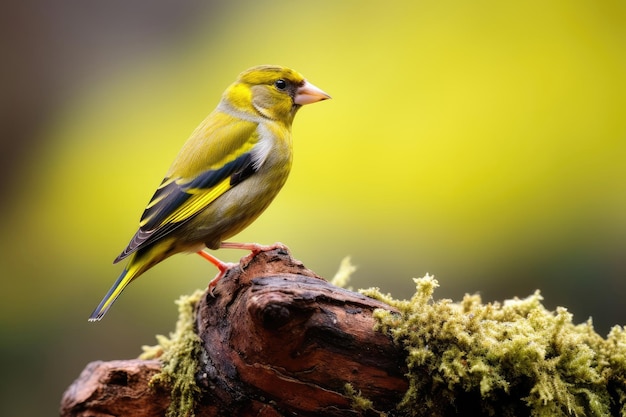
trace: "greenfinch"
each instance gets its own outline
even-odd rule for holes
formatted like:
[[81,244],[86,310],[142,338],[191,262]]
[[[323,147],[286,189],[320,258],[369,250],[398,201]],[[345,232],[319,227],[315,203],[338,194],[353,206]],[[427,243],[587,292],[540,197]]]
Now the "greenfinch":
[[89,321],[98,321],[103,317],[126,286],[147,270],[175,253],[184,252],[196,252],[217,266],[219,273],[208,286],[211,291],[231,265],[221,262],[203,249],[235,248],[258,251],[264,247],[256,244],[224,242],[252,223],[269,205],[286,181],[292,164],[292,148],[291,127],[295,114],[301,106],[330,98],[330,96],[304,79],[302,75],[291,69],[279,66],[257,66],[242,72],[234,83],[227,88],[215,110],[195,129],[182,148],[142,215],[139,228],[124,251],[115,259],[114,263],[130,258],[124,270],[89,318]]

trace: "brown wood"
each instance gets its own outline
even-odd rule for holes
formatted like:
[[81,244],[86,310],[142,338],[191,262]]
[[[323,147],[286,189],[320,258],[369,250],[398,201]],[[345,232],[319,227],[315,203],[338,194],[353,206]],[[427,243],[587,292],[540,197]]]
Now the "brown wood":
[[[213,296],[205,293],[197,307],[197,327],[207,355],[201,359],[203,371],[199,372],[198,381],[203,390],[203,396],[196,408],[196,415],[271,416],[293,415],[306,416],[359,416],[345,390],[345,384],[349,383],[365,397],[371,400],[375,409],[381,411],[392,411],[408,387],[403,350],[392,344],[389,338],[374,330],[373,309],[391,307],[361,295],[333,286],[292,258],[283,246],[242,259],[239,265],[231,269],[217,286]],[[162,416],[169,402],[169,393],[147,391],[149,377],[158,371],[158,361],[115,361],[91,363],[63,396],[62,411],[63,416],[111,415]],[[127,384],[116,383],[115,374],[127,376],[118,377]]]
[[161,370],[160,362],[156,360],[145,361],[139,360],[121,360],[107,362],[97,361],[89,364],[67,390],[64,394],[61,405],[61,414],[67,416],[79,416],[83,417],[135,415],[140,416],[162,416],[169,403],[168,395],[155,395],[148,386],[149,380]]

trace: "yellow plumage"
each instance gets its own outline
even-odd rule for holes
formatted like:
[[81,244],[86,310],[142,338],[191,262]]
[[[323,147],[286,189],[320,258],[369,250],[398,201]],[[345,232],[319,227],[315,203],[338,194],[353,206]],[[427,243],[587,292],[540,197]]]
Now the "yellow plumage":
[[[326,93],[309,83],[297,72],[281,66],[258,66],[241,73],[235,83],[228,87],[216,109],[196,128],[182,148],[142,215],[139,229],[125,250],[114,261],[130,258],[125,269],[90,317],[90,321],[100,320],[127,285],[148,269],[175,253],[201,251],[205,248],[218,249],[224,241],[244,229],[261,214],[274,198],[284,184],[290,171],[292,160],[291,125],[296,112],[303,105],[330,98]],[[214,286],[228,266],[204,252],[199,252],[217,266],[221,271],[210,285]],[[229,243],[223,246],[251,249],[255,245]]]

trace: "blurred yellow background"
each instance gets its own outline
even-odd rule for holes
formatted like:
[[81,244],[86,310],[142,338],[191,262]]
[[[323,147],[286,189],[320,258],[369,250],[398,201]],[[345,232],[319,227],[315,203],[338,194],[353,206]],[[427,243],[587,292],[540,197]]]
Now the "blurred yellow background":
[[[377,286],[401,299],[412,295],[412,279],[431,272],[442,284],[435,296],[459,299],[465,293],[480,292],[485,302],[525,296],[540,288],[548,307],[567,306],[579,323],[591,316],[603,336],[612,325],[626,322],[623,300],[626,289],[626,6],[619,1],[442,2],[284,1],[211,4],[155,2],[132,7],[124,2],[85,5],[65,0],[54,6],[42,1],[38,6],[13,6],[13,26],[3,29],[16,81],[5,80],[9,93],[2,104],[8,109],[37,113],[37,118],[25,120],[17,135],[4,134],[0,261],[3,288],[0,294],[1,358],[0,415],[54,415],[62,393],[90,360],[135,358],[142,344],[154,344],[154,334],[172,331],[176,315],[175,298],[205,286],[217,271],[199,257],[178,255],[155,267],[131,285],[101,323],[87,323],[87,317],[123,268],[111,263],[135,232],[140,214],[187,136],[216,105],[222,92],[241,71],[258,63],[292,66],[334,99],[301,109],[294,123],[295,166],[285,188],[263,216],[233,240],[288,244],[294,256],[320,274],[330,278],[347,254],[359,268],[351,283],[356,288]],[[218,257],[233,262],[246,253],[221,250]],[[37,82],[56,87],[32,93]],[[21,35],[10,40],[11,28]]]

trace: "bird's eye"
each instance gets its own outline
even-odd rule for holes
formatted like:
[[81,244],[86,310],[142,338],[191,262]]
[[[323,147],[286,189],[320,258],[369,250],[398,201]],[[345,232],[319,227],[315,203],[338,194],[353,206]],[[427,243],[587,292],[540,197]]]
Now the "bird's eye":
[[287,86],[286,80],[280,79],[274,83],[275,87],[279,90],[285,90]]

